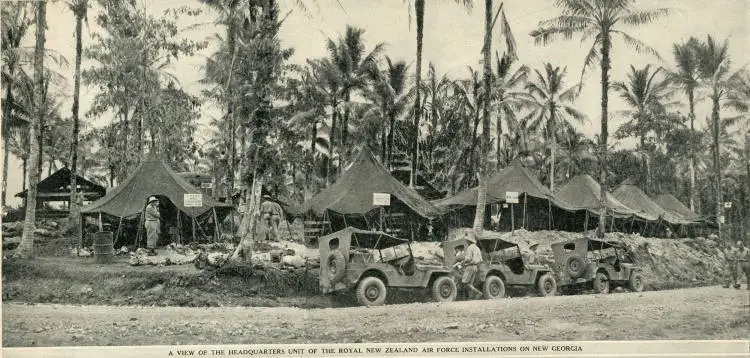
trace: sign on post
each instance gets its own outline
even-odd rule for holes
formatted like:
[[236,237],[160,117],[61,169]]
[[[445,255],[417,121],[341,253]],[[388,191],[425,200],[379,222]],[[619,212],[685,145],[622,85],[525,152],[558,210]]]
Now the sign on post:
[[390,206],[390,194],[388,193],[373,193],[373,205],[378,206]]
[[727,209],[732,207],[732,202],[724,202],[724,208],[728,208]]
[[721,216],[718,216],[718,219],[719,223],[724,224],[725,222],[725,218],[722,214]]
[[519,198],[519,193],[517,192],[506,191],[505,196],[506,203],[514,204],[518,204],[519,202],[518,196]]
[[183,197],[183,205],[186,207],[202,207],[202,198],[203,194],[184,194]]

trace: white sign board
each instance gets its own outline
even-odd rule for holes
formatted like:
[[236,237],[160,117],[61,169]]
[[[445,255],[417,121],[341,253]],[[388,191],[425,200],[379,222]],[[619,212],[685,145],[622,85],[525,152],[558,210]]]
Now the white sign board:
[[213,183],[209,182],[202,182],[200,186],[202,188],[207,189],[211,189],[213,187]]
[[519,194],[518,192],[512,192],[506,191],[505,195],[506,203],[515,204],[519,203],[519,198],[518,200]]
[[732,202],[724,202],[724,208],[731,208],[732,206]]
[[184,194],[183,197],[183,205],[186,207],[202,207],[202,198],[203,194]]
[[390,206],[390,194],[388,193],[373,193],[373,205],[378,206]]
[[722,214],[722,216],[719,216],[718,219],[719,223],[724,224],[725,222],[725,218]]

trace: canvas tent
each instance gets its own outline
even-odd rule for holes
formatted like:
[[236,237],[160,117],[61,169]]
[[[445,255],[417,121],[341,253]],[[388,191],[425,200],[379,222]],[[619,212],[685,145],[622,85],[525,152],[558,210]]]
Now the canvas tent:
[[650,234],[660,235],[665,234],[665,230],[668,226],[675,233],[682,231],[682,226],[690,222],[665,210],[634,184],[632,180],[627,179],[620,184],[612,194],[621,202],[631,208],[638,211],[638,215],[651,221],[656,221],[657,225],[651,226]]
[[[162,233],[172,237],[164,238],[178,242],[199,239],[203,237],[217,237],[220,233],[220,223],[232,209],[230,205],[217,202],[186,181],[165,164],[156,153],[151,153],[146,160],[141,163],[124,182],[115,188],[105,196],[85,207],[81,211],[82,215],[98,217],[100,228],[107,220],[115,233],[115,244],[120,240],[129,241],[136,237],[136,243],[142,235],[143,220],[142,215],[148,197],[154,195],[160,199],[160,208],[162,219]],[[202,201],[201,206],[186,205],[185,194],[199,194]]]
[[[577,221],[575,225],[580,226],[587,230],[595,228],[598,224],[600,209],[600,184],[589,175],[583,174],[574,177],[567,183],[559,188],[555,195],[564,202],[576,208],[585,210],[585,216],[582,223]],[[613,218],[606,227],[609,231],[640,232],[644,231],[648,224],[653,224],[658,218],[640,212],[627,206],[610,193],[606,191],[606,216]]]
[[702,219],[700,215],[696,214],[671,194],[663,194],[654,198],[654,201],[664,209],[670,212],[674,215],[681,217],[685,220],[694,221],[698,221]]
[[[330,230],[336,231],[349,226],[365,229],[378,229],[403,238],[412,238],[418,236],[426,227],[425,223],[440,216],[439,210],[415,191],[394,178],[374,157],[368,150],[362,149],[353,163],[348,167],[337,181],[307,201],[304,205],[302,211],[307,214],[330,222]],[[374,205],[374,193],[385,194],[390,198],[390,205],[384,206]]]
[[[574,214],[575,209],[554,196],[552,192],[537,179],[528,169],[518,162],[514,162],[507,167],[499,171],[487,181],[487,203],[490,207],[486,212],[485,223],[489,224],[491,215],[500,215],[500,221],[496,229],[506,231],[522,227],[528,230],[548,229],[557,228],[559,222],[567,221],[566,216]],[[464,226],[471,225],[476,207],[477,195],[477,188],[471,188],[455,195],[444,199],[433,201],[434,204],[443,210],[449,223],[453,226]],[[518,204],[506,204],[506,192],[513,192],[518,193]]]

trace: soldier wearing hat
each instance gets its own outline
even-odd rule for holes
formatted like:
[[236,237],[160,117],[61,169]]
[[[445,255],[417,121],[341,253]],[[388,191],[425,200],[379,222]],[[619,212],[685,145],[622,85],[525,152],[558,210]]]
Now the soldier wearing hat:
[[157,197],[151,195],[148,199],[145,211],[145,225],[147,240],[148,256],[156,256],[156,248],[160,231],[160,222],[159,201]]
[[743,241],[736,241],[734,246],[727,251],[726,256],[729,272],[729,280],[724,287],[727,288],[731,285],[738,290],[741,286],[740,282],[743,272],[742,265],[747,263],[749,253],[748,252],[748,248],[744,247]]
[[461,284],[468,297],[470,292],[472,292],[481,296],[482,292],[473,286],[476,280],[478,271],[478,266],[482,261],[482,255],[481,251],[477,245],[477,241],[474,234],[472,233],[467,235],[466,239],[470,242],[464,253],[464,258],[457,264],[458,268],[462,270],[461,280]]
[[263,201],[260,208],[261,219],[265,226],[266,240],[273,241],[278,241],[278,227],[283,215],[283,210],[279,204],[274,201],[270,195],[266,194],[262,196]]

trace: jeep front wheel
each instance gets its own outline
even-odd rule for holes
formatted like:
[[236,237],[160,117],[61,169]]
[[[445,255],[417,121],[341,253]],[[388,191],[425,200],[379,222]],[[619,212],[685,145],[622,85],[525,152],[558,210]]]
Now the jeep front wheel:
[[634,272],[631,276],[628,283],[628,287],[631,291],[636,292],[642,292],[644,288],[644,284],[642,275],[639,273]]
[[546,273],[541,276],[538,281],[537,285],[540,296],[544,297],[551,296],[555,294],[557,290],[557,286],[556,282],[554,278],[550,273]]
[[500,277],[493,275],[487,277],[483,285],[483,294],[485,299],[497,299],[505,297],[505,287],[504,283]]
[[377,306],[382,305],[385,301],[387,292],[385,284],[379,278],[370,276],[371,277],[364,277],[357,286],[356,293],[357,300],[361,306]]
[[454,281],[451,277],[447,276],[443,276],[436,278],[432,285],[431,289],[432,293],[432,297],[438,302],[450,302],[455,300],[457,293],[456,285]]
[[605,293],[609,293],[609,280],[607,276],[602,272],[597,272],[594,279],[593,283],[593,287],[596,293],[605,294]]

